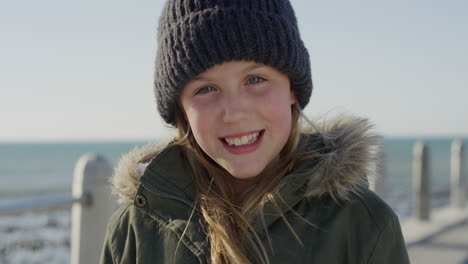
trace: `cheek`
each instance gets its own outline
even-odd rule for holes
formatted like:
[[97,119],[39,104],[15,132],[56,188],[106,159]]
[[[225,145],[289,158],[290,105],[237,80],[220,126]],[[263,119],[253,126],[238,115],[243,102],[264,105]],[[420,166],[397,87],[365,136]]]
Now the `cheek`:
[[291,129],[292,122],[291,109],[289,104],[283,106],[282,111],[277,111],[273,117],[275,121],[273,121],[276,126],[276,130],[279,135],[278,136],[282,139],[280,140],[286,142],[286,141],[289,136]]
[[285,124],[289,124],[291,120],[291,101],[289,95],[286,93],[276,93],[269,97],[267,102],[265,102],[266,110],[265,112],[269,115],[272,120],[276,122],[284,122]]
[[187,107],[186,112],[187,117],[193,134],[196,140],[201,147],[204,148],[208,141],[207,139],[211,136],[214,130],[213,114],[210,114],[210,110],[202,107],[192,108],[194,107]]
[[279,145],[283,145],[289,137],[291,129],[292,122],[291,103],[290,97],[286,94],[281,94],[271,97],[269,103],[268,103],[264,113],[267,117],[272,127],[272,130]]

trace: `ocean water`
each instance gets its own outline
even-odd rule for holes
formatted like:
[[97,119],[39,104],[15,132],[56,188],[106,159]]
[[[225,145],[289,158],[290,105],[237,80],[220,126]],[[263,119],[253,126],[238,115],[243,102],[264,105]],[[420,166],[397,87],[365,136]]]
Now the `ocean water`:
[[107,142],[103,143],[54,143],[32,144],[0,144],[0,200],[28,196],[71,191],[71,186],[75,164],[82,155],[89,152],[102,154],[114,167],[123,154],[131,150],[135,147],[144,145],[147,142]]

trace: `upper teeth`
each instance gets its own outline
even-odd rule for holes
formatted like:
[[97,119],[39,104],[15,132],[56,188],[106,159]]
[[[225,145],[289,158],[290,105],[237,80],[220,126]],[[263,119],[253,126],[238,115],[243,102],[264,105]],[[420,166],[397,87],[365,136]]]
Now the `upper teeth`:
[[229,145],[234,146],[239,146],[249,144],[251,144],[256,141],[258,137],[260,132],[258,132],[251,134],[236,138],[225,138],[226,141]]

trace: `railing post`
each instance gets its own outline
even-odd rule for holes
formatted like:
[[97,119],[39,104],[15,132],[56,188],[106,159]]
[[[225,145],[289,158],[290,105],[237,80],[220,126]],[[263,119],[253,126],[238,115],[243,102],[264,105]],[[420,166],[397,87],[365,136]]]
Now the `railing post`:
[[454,207],[460,208],[464,208],[466,204],[466,182],[465,175],[463,169],[463,143],[459,140],[453,140],[451,147],[451,202]]
[[114,203],[111,199],[111,194],[110,185],[108,181],[113,172],[112,168],[104,158],[95,154],[84,154],[78,161],[75,166],[72,190],[72,195],[76,198],[86,195],[90,196],[89,203],[77,203],[72,206],[72,216],[71,221],[72,225],[71,242],[71,264],[90,263],[96,263],[98,262],[104,240],[108,220],[110,216],[115,209]]
[[370,179],[369,188],[373,191],[380,197],[383,199],[387,199],[386,187],[386,183],[385,179],[386,175],[386,158],[384,153],[383,150],[378,164],[375,164],[374,173],[376,174]]
[[418,142],[414,145],[413,154],[413,188],[414,216],[419,220],[425,221],[429,221],[430,217],[430,173],[428,163],[429,159],[429,155],[427,147],[424,142]]

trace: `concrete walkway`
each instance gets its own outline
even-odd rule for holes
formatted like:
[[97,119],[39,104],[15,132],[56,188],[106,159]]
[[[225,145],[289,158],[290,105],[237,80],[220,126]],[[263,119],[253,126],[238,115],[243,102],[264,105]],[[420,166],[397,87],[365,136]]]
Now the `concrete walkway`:
[[416,264],[468,264],[468,210],[460,210],[448,207],[434,211],[430,222],[420,222],[412,219],[402,222],[402,228],[407,245],[411,263]]

